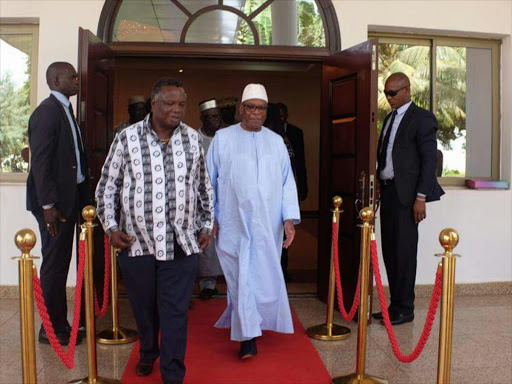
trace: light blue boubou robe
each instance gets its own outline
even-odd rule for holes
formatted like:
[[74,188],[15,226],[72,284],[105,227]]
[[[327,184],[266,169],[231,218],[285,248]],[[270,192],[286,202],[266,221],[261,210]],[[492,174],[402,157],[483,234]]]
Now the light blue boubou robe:
[[283,238],[283,222],[291,218],[296,225],[301,221],[296,186],[287,149],[281,137],[265,127],[259,132],[248,132],[238,124],[218,131],[211,144],[207,156],[207,164],[215,194],[215,215],[219,229],[216,245],[217,252],[228,286],[228,307],[214,326],[221,328],[231,328],[231,339],[237,341],[247,340],[262,335],[262,330],[270,330],[283,333],[293,333],[292,318],[285,284],[280,263]]

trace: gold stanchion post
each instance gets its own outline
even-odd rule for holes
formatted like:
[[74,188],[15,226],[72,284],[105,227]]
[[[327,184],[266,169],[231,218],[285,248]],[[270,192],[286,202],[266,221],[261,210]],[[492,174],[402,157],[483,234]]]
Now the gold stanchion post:
[[435,255],[442,258],[442,269],[443,277],[441,307],[440,332],[439,340],[438,361],[437,384],[449,384],[451,372],[451,358],[453,327],[454,299],[455,287],[455,263],[456,259],[459,255],[454,254],[453,250],[457,245],[459,241],[459,235],[454,229],[446,228],[439,234],[439,242],[444,249],[444,253]]
[[360,303],[359,308],[357,350],[356,373],[345,376],[336,377],[332,381],[333,384],[388,384],[387,380],[365,374],[367,329],[369,298],[368,287],[369,283],[370,257],[370,245],[371,235],[373,231],[373,225],[371,224],[374,218],[374,212],[372,208],[366,207],[361,210],[360,215],[363,221],[361,238],[360,267],[361,278],[360,279]]
[[138,337],[137,331],[119,326],[118,296],[117,275],[117,249],[111,245],[110,249],[111,261],[111,294],[112,316],[112,327],[104,330],[97,334],[97,342],[101,344],[116,345],[129,343],[135,341]]
[[86,256],[84,280],[85,294],[85,308],[86,334],[88,354],[88,377],[81,379],[71,381],[70,384],[86,383],[87,384],[121,384],[120,380],[99,377],[97,371],[96,341],[94,303],[93,265],[93,232],[96,225],[92,223],[96,216],[96,209],[92,206],[88,206],[83,209],[82,214],[86,222],[82,226],[81,240],[86,239]]
[[23,254],[19,257],[12,258],[18,261],[19,267],[19,291],[20,311],[22,368],[23,383],[28,384],[37,384],[36,367],[35,335],[34,316],[33,276],[34,267],[33,260],[38,257],[33,257],[30,253],[36,243],[36,235],[31,229],[22,229],[15,234],[15,243],[17,247]]
[[[347,327],[339,325],[333,323],[334,306],[334,302],[336,295],[335,287],[336,281],[335,268],[334,266],[335,260],[333,248],[331,245],[331,256],[330,271],[329,286],[326,318],[326,322],[327,323],[313,326],[307,329],[307,333],[309,337],[326,341],[347,339],[350,336],[351,330]],[[338,233],[339,231],[340,214],[344,211],[340,209],[342,202],[342,198],[336,195],[333,199],[334,210],[332,219],[333,223],[338,223]]]

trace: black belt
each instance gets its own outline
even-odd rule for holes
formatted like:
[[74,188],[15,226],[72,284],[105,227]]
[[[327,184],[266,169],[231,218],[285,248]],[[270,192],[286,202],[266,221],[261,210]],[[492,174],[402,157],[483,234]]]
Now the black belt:
[[382,180],[380,181],[380,185],[384,187],[391,186],[389,185],[394,184],[394,178],[392,179],[388,179]]

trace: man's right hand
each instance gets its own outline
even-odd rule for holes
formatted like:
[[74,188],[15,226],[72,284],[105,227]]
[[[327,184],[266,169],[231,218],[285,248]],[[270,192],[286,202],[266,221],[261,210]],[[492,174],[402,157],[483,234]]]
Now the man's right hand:
[[111,233],[110,240],[110,244],[116,248],[121,249],[121,250],[126,248],[132,245],[134,239],[130,236],[121,231],[116,231]]
[[47,229],[51,236],[56,236],[60,229],[60,223],[66,221],[62,216],[59,210],[55,206],[47,209],[43,209],[43,214]]

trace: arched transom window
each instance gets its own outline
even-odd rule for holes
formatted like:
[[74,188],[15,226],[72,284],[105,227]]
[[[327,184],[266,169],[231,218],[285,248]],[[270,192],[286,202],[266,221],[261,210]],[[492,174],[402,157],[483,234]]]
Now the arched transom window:
[[[116,4],[109,37],[110,42],[145,42],[222,44],[260,46],[287,46],[332,48],[326,25],[326,12],[331,19],[334,12],[330,3],[322,0],[123,0]],[[335,21],[335,28],[339,27]],[[329,7],[324,6],[328,3]]]

